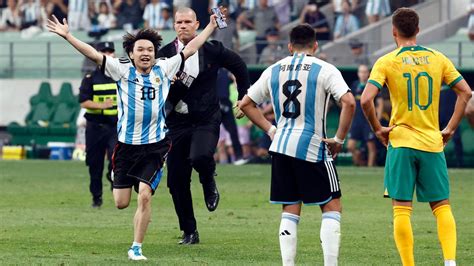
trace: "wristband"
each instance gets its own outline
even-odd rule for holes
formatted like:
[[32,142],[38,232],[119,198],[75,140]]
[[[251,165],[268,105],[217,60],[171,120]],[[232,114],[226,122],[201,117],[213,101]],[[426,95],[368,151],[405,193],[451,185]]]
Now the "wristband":
[[270,135],[275,133],[277,128],[273,125],[272,125],[268,131],[265,133],[270,136],[272,136]]
[[345,139],[340,139],[336,136],[333,137],[333,138],[336,143],[343,145],[345,141]]

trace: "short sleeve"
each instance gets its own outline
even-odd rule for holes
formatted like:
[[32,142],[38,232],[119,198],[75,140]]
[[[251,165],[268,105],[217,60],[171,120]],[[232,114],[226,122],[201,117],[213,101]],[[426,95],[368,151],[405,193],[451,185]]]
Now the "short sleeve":
[[104,55],[103,63],[102,64],[101,69],[105,75],[111,78],[115,81],[121,80],[119,79],[123,76],[124,76],[129,67],[130,61],[127,59],[120,59],[107,56]]
[[270,75],[270,72],[269,68],[263,72],[261,76],[248,90],[247,94],[256,104],[260,104],[270,99],[270,90],[268,84],[269,79]]
[[388,68],[382,64],[382,58],[375,63],[371,71],[368,82],[374,85],[380,90],[382,89],[385,84],[386,78],[386,74],[384,70]]
[[173,78],[179,70],[183,67],[185,66],[181,64],[184,64],[184,54],[180,53],[168,58],[162,58],[158,59],[156,65],[158,65],[164,72],[168,79],[173,79]]
[[88,100],[92,100],[93,90],[92,85],[92,77],[90,73],[88,73],[83,79],[80,86],[79,93],[79,104]]
[[337,68],[333,67],[331,69],[330,67],[330,72],[326,79],[327,83],[326,91],[332,95],[336,101],[337,102],[339,102],[341,97],[348,92],[351,91],[347,84],[343,78],[341,73]]
[[443,66],[444,64],[443,79],[444,83],[448,85],[451,88],[457,84],[457,83],[463,79],[461,75],[457,70],[451,61],[443,55]]

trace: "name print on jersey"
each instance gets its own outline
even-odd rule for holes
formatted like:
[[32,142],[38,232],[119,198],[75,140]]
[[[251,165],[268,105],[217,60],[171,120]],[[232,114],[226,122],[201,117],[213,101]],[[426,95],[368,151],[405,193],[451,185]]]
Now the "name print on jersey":
[[296,64],[296,66],[293,64],[284,64],[280,66],[280,71],[310,71],[311,69],[311,64]]

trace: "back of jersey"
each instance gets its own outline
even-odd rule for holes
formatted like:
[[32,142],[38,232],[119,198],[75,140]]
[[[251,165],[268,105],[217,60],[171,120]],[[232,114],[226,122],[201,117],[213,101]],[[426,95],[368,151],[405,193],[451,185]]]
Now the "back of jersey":
[[321,138],[326,137],[325,127],[327,110],[330,94],[338,101],[349,89],[341,74],[334,66],[314,57],[303,54],[294,54],[274,64],[262,74],[262,78],[266,79],[266,83],[273,106],[277,123],[277,130],[270,148],[271,151],[283,154],[311,162],[332,160],[324,144],[321,144]]
[[393,147],[407,147],[430,152],[439,152],[443,150],[443,144],[439,126],[439,100],[442,83],[452,86],[463,78],[449,60],[442,53],[420,46],[408,46],[399,48],[379,59],[374,66],[368,81],[381,89],[384,84],[389,88],[392,110],[390,125],[396,125],[389,137],[390,142]]

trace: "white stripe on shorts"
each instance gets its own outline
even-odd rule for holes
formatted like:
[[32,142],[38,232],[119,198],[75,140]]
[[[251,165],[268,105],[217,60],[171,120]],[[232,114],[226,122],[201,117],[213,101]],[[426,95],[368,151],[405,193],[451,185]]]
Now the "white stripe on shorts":
[[331,187],[331,192],[335,192],[339,191],[339,187],[336,176],[334,168],[332,164],[333,163],[328,161],[326,162],[325,162]]

